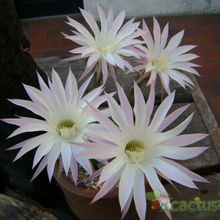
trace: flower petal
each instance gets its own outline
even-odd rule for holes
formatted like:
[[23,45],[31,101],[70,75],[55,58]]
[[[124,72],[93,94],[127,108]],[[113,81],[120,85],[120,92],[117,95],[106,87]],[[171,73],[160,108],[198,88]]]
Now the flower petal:
[[48,155],[47,168],[47,169],[48,176],[50,183],[53,175],[55,164],[60,154],[60,147],[59,143],[56,143]]
[[134,106],[135,122],[135,126],[138,127],[143,127],[144,125],[146,112],[145,111],[145,101],[142,93],[140,89],[134,81]]
[[165,118],[158,129],[157,128],[157,132],[160,132],[164,130],[165,129],[180,116],[190,105],[190,104],[183,106],[174,111]]
[[65,86],[65,90],[67,101],[70,103],[75,104],[77,100],[78,92],[78,87],[76,79],[70,67],[69,70],[69,71]]
[[65,171],[66,175],[68,175],[68,172],[70,168],[70,164],[72,156],[72,153],[70,144],[66,143],[62,143],[61,148],[62,163]]
[[39,165],[34,174],[30,181],[31,182],[38,176],[47,165],[48,160],[48,156],[46,155],[42,160]]
[[134,125],[133,116],[133,112],[129,102],[126,95],[125,94],[124,90],[122,88],[118,83],[117,86],[118,94],[122,110],[124,114],[129,125],[132,126]]
[[138,217],[139,215],[140,220],[145,220],[146,208],[146,199],[145,186],[145,182],[144,175],[143,173],[139,171],[140,172],[136,172],[136,176],[135,177],[133,190],[134,196],[134,200],[137,212],[138,212]]
[[196,134],[186,134],[178,136],[164,142],[163,141],[163,145],[173,146],[178,147],[186,146],[192,144],[201,140],[207,137],[209,134],[198,133]]
[[15,161],[21,157],[28,152],[32,150],[40,145],[48,139],[49,135],[46,133],[47,134],[43,134],[35,137],[28,140],[27,141],[25,144],[20,150],[16,156],[14,160]]
[[150,125],[151,128],[155,131],[157,130],[163,121],[167,114],[174,100],[175,94],[175,92],[173,92],[173,93],[165,98],[158,108],[154,116]]
[[77,162],[86,170],[89,175],[92,175],[93,172],[91,164],[89,160],[85,158],[80,158],[76,157]]
[[114,159],[106,165],[104,167],[101,173],[98,184],[100,184],[107,180],[113,175],[116,173],[124,166],[125,162],[119,158],[116,158]]
[[180,171],[180,170],[161,159],[160,159],[153,161],[153,166],[160,171],[163,175],[172,180],[176,182],[191,188],[193,188],[197,189],[197,187],[193,182],[191,178],[184,173]]
[[36,152],[34,157],[33,164],[32,168],[34,168],[37,164],[42,158],[44,156],[49,153],[52,148],[54,145],[55,141],[50,141],[52,142],[46,142],[41,144],[38,148]]
[[156,156],[160,156],[167,157],[172,159],[181,160],[185,160],[190,159],[197,156],[209,148],[207,147],[181,147],[167,146],[163,145],[165,146],[160,146],[156,147],[155,152]]
[[144,114],[146,114],[145,119],[145,125],[148,126],[150,121],[154,106],[155,100],[155,83],[157,82],[153,81],[150,88],[150,92],[146,105],[145,109],[146,113]]
[[103,197],[114,188],[120,177],[121,173],[120,169],[119,171],[114,174],[107,180],[106,181],[101,188],[94,198],[91,203],[93,203],[97,201],[98,200]]
[[131,165],[127,164],[121,176],[119,183],[119,201],[121,209],[122,210],[123,210],[129,198],[129,196],[132,190],[134,183],[134,182],[136,171],[135,167]]

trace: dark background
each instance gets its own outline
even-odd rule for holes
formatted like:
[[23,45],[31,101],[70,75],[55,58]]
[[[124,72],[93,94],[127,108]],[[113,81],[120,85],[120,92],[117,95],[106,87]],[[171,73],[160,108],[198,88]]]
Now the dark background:
[[14,0],[16,9],[19,17],[22,18],[27,18],[44,16],[57,15],[66,14],[70,14],[79,12],[79,11],[78,7],[83,8],[83,0]]

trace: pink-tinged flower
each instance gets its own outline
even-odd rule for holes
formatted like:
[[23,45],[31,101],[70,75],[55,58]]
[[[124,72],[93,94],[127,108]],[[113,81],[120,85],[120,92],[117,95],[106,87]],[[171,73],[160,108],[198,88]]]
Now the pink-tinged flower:
[[[159,176],[170,181],[174,181],[190,188],[197,188],[193,181],[206,182],[206,180],[170,159],[181,160],[185,160],[190,159],[200,154],[208,148],[206,147],[191,147],[187,146],[206,137],[206,134],[186,134],[180,135],[189,124],[194,114],[192,114],[176,127],[168,130],[166,128],[184,112],[188,106],[184,106],[167,115],[174,100],[174,92],[165,98],[155,113],[153,117],[152,116],[155,98],[155,82],[152,83],[149,97],[146,103],[139,87],[134,83],[134,97],[135,99],[134,108],[131,107],[123,89],[118,84],[118,92],[120,101],[120,105],[111,97],[107,95],[107,101],[109,106],[110,114],[112,120],[108,119],[105,115],[95,108],[91,106],[91,114],[100,124],[104,128],[100,131],[91,131],[90,134],[94,142],[82,144],[86,149],[80,156],[92,159],[110,159],[110,162],[104,166],[99,179],[99,184],[103,184],[102,187],[95,197],[93,201],[97,200],[104,196],[115,187],[119,186],[119,199],[120,205],[124,217],[129,207],[133,197],[135,204],[140,219],[144,220],[146,211],[145,178],[155,193],[159,191],[161,195],[168,197],[167,193],[160,181]],[[164,210],[169,217],[171,218],[170,210]],[[170,207],[169,203],[166,207]]]
[[132,67],[126,59],[130,57],[138,57],[140,52],[134,47],[142,42],[136,38],[140,35],[136,30],[139,25],[139,22],[134,22],[134,19],[129,20],[123,25],[125,17],[125,12],[123,11],[114,19],[113,13],[111,9],[109,10],[107,18],[105,15],[102,8],[98,6],[98,11],[101,23],[100,29],[91,13],[81,9],[81,12],[85,20],[89,26],[92,32],[88,31],[84,26],[75,20],[68,17],[69,22],[66,22],[76,30],[73,31],[74,35],[68,35],[64,34],[65,37],[75,42],[81,46],[79,47],[70,51],[70,52],[74,54],[79,54],[74,57],[66,60],[78,59],[83,58],[88,58],[87,65],[84,72],[81,77],[81,79],[91,72],[93,68],[97,65],[97,70],[98,74],[102,71],[103,79],[104,84],[107,80],[108,74],[108,68],[111,73],[114,80],[116,80],[115,71],[114,67],[118,67],[122,69],[122,70],[127,69],[133,72],[134,71]]
[[24,87],[31,100],[31,101],[16,99],[9,100],[16,105],[23,107],[31,111],[42,118],[42,119],[23,117],[3,119],[4,122],[18,126],[18,128],[8,137],[10,138],[20,134],[28,132],[43,131],[44,133],[42,134],[17,144],[9,149],[20,149],[15,159],[16,161],[18,159],[28,152],[37,148],[33,162],[33,169],[39,162],[39,165],[33,177],[33,180],[46,166],[49,179],[51,181],[56,161],[59,160],[65,171],[66,175],[70,172],[75,183],[77,182],[78,170],[77,161],[90,175],[92,172],[92,168],[89,160],[87,159],[79,158],[75,155],[83,150],[83,148],[79,146],[68,143],[72,141],[82,142],[87,141],[87,137],[86,133],[91,129],[96,129],[95,119],[88,114],[87,111],[88,107],[87,102],[90,102],[97,107],[107,100],[104,95],[100,96],[103,90],[102,86],[95,89],[84,95],[92,76],[84,82],[78,90],[77,82],[70,68],[65,87],[64,87],[59,76],[53,68],[52,73],[52,80],[48,79],[48,87],[39,75],[38,75],[40,90],[24,84]]
[[149,76],[148,85],[152,83],[158,75],[163,85],[163,86],[168,94],[170,93],[170,85],[169,87],[170,78],[174,80],[178,83],[184,88],[187,86],[193,86],[193,82],[191,80],[184,72],[191,74],[199,75],[197,71],[192,67],[198,67],[199,65],[192,63],[191,60],[196,59],[198,56],[192,53],[186,53],[195,47],[194,45],[189,45],[179,46],[183,37],[184,31],[179,32],[175,35],[168,41],[168,25],[167,23],[162,32],[162,33],[158,22],[154,17],[153,28],[153,38],[145,22],[143,20],[143,29],[141,32],[146,45],[146,47],[142,46],[137,46],[144,52],[145,56],[140,60],[139,59],[140,64],[136,68],[137,71],[144,71],[139,80],[140,81]]

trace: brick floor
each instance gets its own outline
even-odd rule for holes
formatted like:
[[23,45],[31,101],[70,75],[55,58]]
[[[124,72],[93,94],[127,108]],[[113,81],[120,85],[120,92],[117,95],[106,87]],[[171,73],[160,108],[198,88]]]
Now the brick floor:
[[[197,60],[197,63],[201,65],[199,71],[202,77],[197,79],[217,120],[220,127],[220,15],[191,15],[193,16],[163,17],[158,18],[159,22],[162,24],[169,22],[170,29],[170,33],[173,34],[183,29],[185,29],[183,44],[190,44],[197,45],[199,46],[192,51],[200,56]],[[65,24],[66,18],[65,16],[63,17],[42,19],[38,20],[22,20],[24,30],[31,43],[31,53],[36,58],[40,57],[59,56],[67,56],[70,54],[67,52],[77,46],[72,42],[67,40],[62,36],[61,32],[70,33],[69,25]],[[150,28],[152,25],[152,19],[150,18],[146,20]],[[81,22],[84,22],[81,17],[77,15],[75,18]]]

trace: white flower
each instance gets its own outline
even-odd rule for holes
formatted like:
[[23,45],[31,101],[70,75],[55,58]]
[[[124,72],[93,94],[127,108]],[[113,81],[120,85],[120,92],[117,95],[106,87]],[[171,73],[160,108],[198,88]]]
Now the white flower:
[[81,9],[82,15],[92,31],[92,33],[87,30],[84,26],[75,20],[68,17],[69,22],[66,22],[77,31],[73,31],[74,35],[68,35],[64,34],[65,37],[75,42],[81,46],[70,51],[75,54],[79,54],[79,55],[66,60],[68,60],[84,58],[88,58],[87,65],[84,73],[82,74],[81,79],[85,77],[94,67],[97,63],[98,67],[97,71],[98,73],[102,72],[103,78],[103,82],[105,83],[107,79],[108,75],[108,67],[112,74],[113,79],[116,80],[114,66],[117,66],[122,69],[128,69],[133,72],[133,68],[127,61],[125,58],[132,57],[138,57],[139,51],[134,47],[142,42],[136,38],[140,35],[136,30],[139,25],[139,21],[134,23],[134,19],[129,20],[123,25],[125,17],[125,12],[123,11],[114,19],[113,13],[110,8],[107,18],[105,15],[102,8],[98,6],[98,11],[101,23],[101,27],[100,30],[94,18],[91,13]]
[[193,86],[193,83],[189,77],[181,72],[187,72],[192,74],[199,75],[197,71],[192,67],[196,67],[200,66],[190,62],[190,61],[198,57],[197,55],[190,53],[185,53],[187,52],[195,47],[194,45],[189,45],[179,46],[183,37],[184,31],[179,32],[175,35],[168,41],[168,23],[164,28],[161,34],[160,25],[154,17],[153,28],[153,38],[145,22],[143,20],[143,30],[141,31],[147,47],[141,46],[137,46],[146,54],[140,61],[140,65],[136,67],[136,70],[139,71],[143,70],[144,72],[139,79],[139,81],[143,80],[145,77],[150,76],[148,83],[148,85],[152,83],[158,75],[168,95],[170,92],[169,82],[170,78],[174,80],[178,83],[183,87],[188,86]]
[[56,162],[60,157],[60,164],[63,165],[66,175],[71,171],[72,177],[75,183],[77,182],[78,170],[77,161],[90,175],[92,172],[92,168],[88,159],[77,158],[75,155],[83,150],[82,147],[76,145],[72,145],[68,142],[72,141],[83,142],[88,140],[86,134],[89,129],[95,129],[97,124],[94,123],[94,118],[88,115],[87,110],[87,101],[92,103],[97,107],[106,100],[105,96],[100,96],[103,89],[101,86],[91,91],[84,96],[85,91],[91,79],[91,77],[78,89],[77,82],[70,68],[69,74],[64,88],[60,78],[54,69],[52,71],[52,81],[48,80],[49,88],[38,74],[40,90],[30,86],[24,85],[25,90],[31,99],[30,101],[16,99],[10,100],[13,104],[26,108],[42,118],[42,119],[22,117],[15,118],[3,119],[6,123],[17,125],[19,127],[8,137],[13,137],[20,134],[28,132],[42,131],[45,133],[24,141],[10,148],[11,149],[16,149],[21,148],[15,159],[16,161],[18,159],[28,152],[36,148],[37,148],[33,162],[33,168],[40,162],[40,163],[33,177],[34,179],[47,165],[47,171],[49,179],[51,180]]
[[[183,160],[190,159],[202,153],[208,147],[184,147],[206,137],[206,134],[188,134],[180,135],[190,122],[192,118],[192,114],[174,129],[163,131],[186,110],[188,106],[183,106],[167,116],[167,114],[174,100],[174,93],[165,98],[155,113],[151,121],[154,104],[155,90],[155,82],[152,83],[150,95],[146,104],[139,87],[134,83],[134,94],[135,102],[133,110],[122,88],[118,84],[118,92],[120,101],[120,105],[111,97],[107,94],[107,99],[111,115],[112,121],[95,108],[91,106],[91,113],[104,129],[98,132],[91,130],[90,135],[94,142],[82,144],[87,150],[81,153],[80,156],[92,159],[112,159],[109,163],[103,167],[99,180],[99,184],[103,184],[102,187],[95,197],[93,201],[100,199],[116,186],[118,185],[119,189],[119,201],[124,217],[129,207],[133,197],[135,204],[139,216],[141,220],[145,220],[146,206],[145,183],[145,178],[153,190],[168,198],[168,194],[158,178],[158,175],[168,180],[171,180],[191,188],[197,188],[193,181],[205,182],[206,180],[179,164],[169,159]],[[171,218],[170,210],[165,210],[166,214]],[[169,207],[170,200],[167,206]]]

